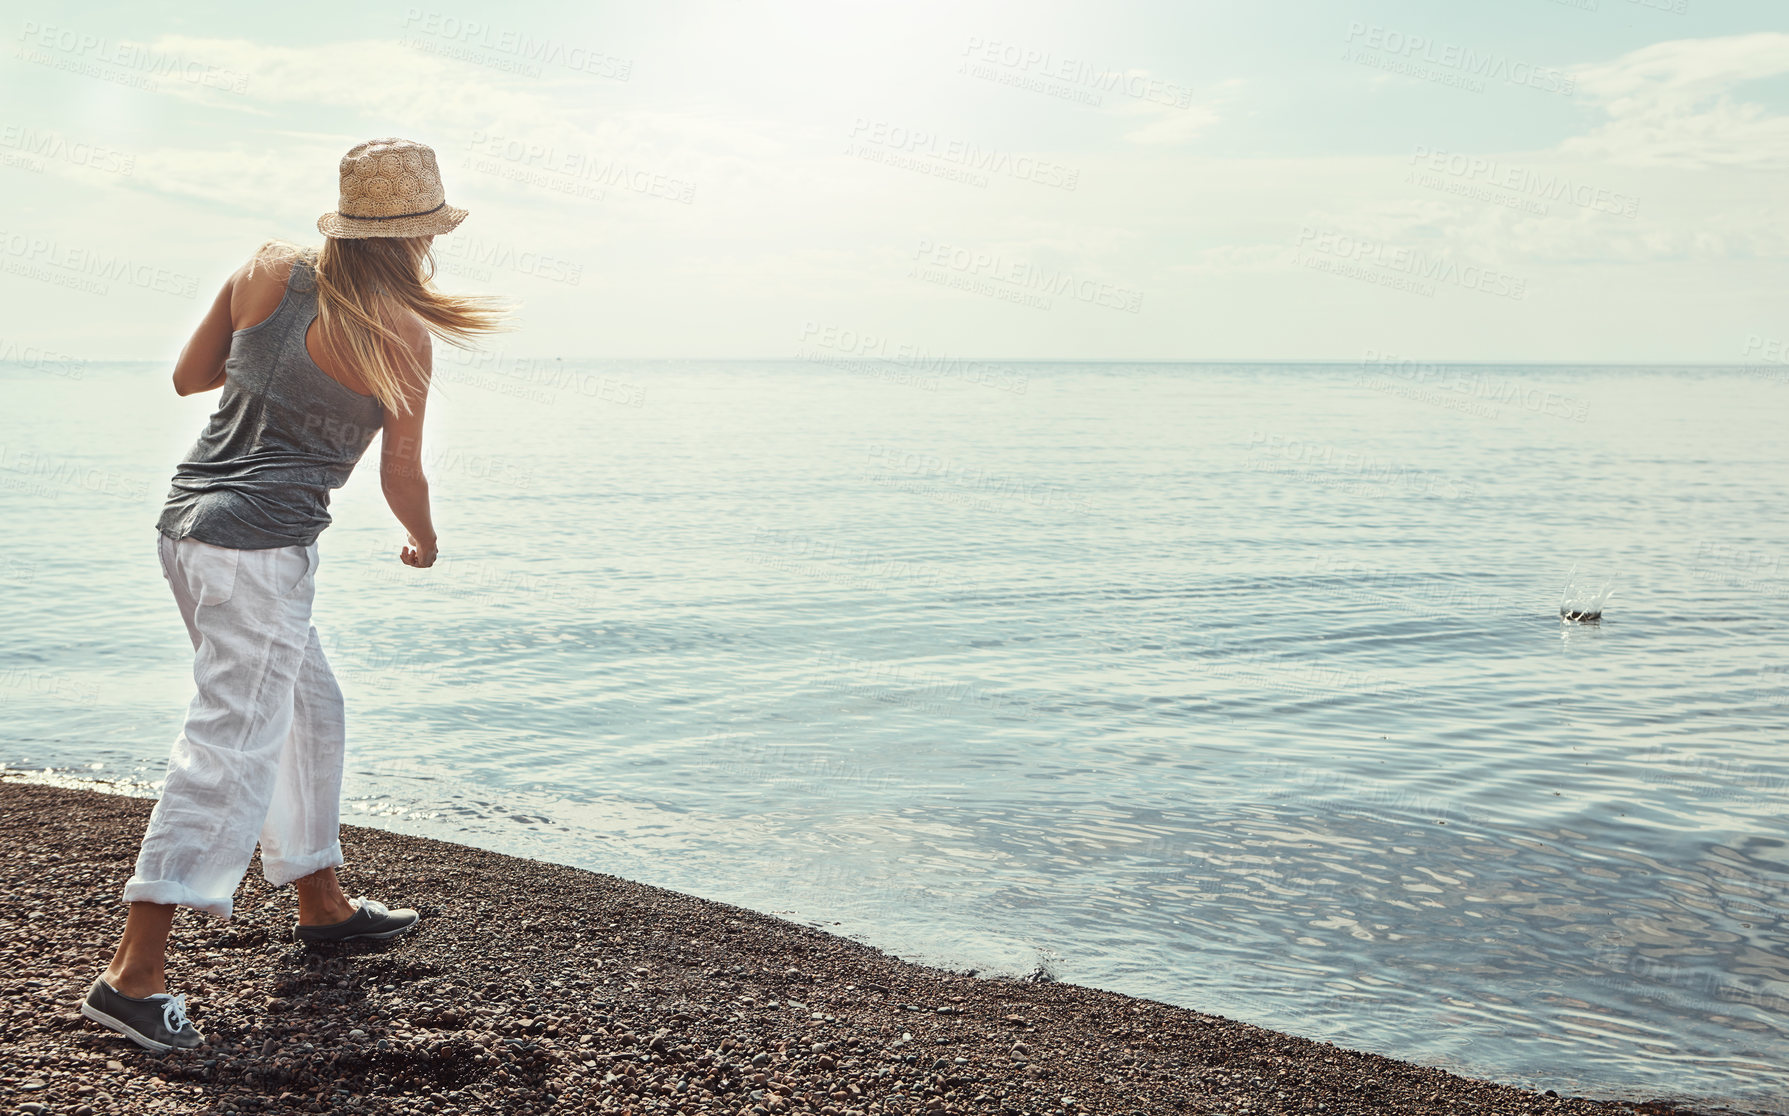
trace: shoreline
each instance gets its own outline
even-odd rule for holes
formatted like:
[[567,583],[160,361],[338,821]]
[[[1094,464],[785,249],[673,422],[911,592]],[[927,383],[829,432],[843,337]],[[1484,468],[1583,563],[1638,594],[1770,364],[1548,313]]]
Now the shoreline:
[[434,1113],[695,1112],[861,1116],[890,1113],[1368,1113],[1713,1116],[1669,1099],[1600,1100],[1549,1095],[1294,1036],[1177,1006],[1057,981],[978,977],[900,960],[866,944],[747,909],[593,871],[344,823],[343,889],[421,911],[418,928],[393,940],[309,950],[290,939],[297,903],[266,884],[255,852],[229,921],[181,908],[169,944],[168,981],[209,1041],[197,1049],[157,1055],[78,1015],[80,997],[109,960],[126,913],[119,897],[156,799],[0,778],[1,924],[10,957],[9,1025],[0,1041],[0,1087],[13,1112],[84,1116],[141,1111]]

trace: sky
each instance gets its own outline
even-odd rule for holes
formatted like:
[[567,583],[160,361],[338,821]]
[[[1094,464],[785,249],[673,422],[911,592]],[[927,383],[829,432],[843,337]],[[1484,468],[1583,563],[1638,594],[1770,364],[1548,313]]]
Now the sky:
[[1285,0],[1076,3],[963,0],[677,0],[600,3],[218,5],[143,2],[8,5],[0,87],[0,361],[51,353],[92,360],[173,360],[228,275],[266,238],[321,243],[315,220],[337,204],[338,159],[358,141],[396,135],[436,149],[449,201],[471,215],[436,243],[442,289],[512,298],[519,328],[500,343],[514,357],[784,359],[806,354],[1066,360],[1780,363],[1789,360],[1789,5],[1777,0]]

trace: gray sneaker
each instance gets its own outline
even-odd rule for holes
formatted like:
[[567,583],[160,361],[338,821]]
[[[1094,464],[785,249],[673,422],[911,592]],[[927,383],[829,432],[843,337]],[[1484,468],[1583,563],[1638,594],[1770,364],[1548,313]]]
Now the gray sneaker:
[[333,924],[315,925],[297,924],[294,929],[294,940],[309,943],[328,943],[356,939],[390,939],[407,931],[418,923],[420,916],[417,911],[407,908],[389,909],[377,900],[361,896],[349,901],[358,908],[348,919]]
[[148,1050],[162,1053],[175,1048],[192,1048],[204,1043],[205,1037],[187,1018],[185,1012],[185,994],[173,995],[164,992],[141,998],[126,996],[110,986],[102,975],[95,980],[79,1010],[82,1015],[123,1034]]

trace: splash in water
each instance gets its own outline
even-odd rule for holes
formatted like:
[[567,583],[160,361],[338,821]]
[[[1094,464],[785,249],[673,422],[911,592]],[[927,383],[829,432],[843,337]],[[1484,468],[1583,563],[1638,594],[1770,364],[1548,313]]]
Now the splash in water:
[[1586,584],[1580,584],[1575,576],[1577,568],[1575,564],[1569,572],[1562,592],[1559,609],[1560,618],[1565,621],[1590,622],[1600,621],[1606,603],[1613,595],[1612,582],[1604,581],[1600,588],[1592,588]]

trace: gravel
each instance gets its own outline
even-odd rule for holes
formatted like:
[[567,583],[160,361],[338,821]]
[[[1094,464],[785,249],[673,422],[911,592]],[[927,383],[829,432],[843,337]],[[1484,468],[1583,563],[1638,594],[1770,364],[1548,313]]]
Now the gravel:
[[343,888],[421,912],[418,928],[394,940],[309,948],[290,941],[296,898],[266,885],[253,861],[228,921],[181,908],[170,943],[167,979],[209,1041],[198,1049],[154,1054],[77,1014],[88,984],[108,965],[127,911],[118,894],[131,873],[153,799],[0,780],[0,952],[8,987],[0,1027],[0,1113],[426,1113],[436,1116],[586,1112],[776,1114],[970,1113],[1493,1114],[1693,1116],[1665,1099],[1621,1103],[1543,1094],[1292,1036],[1163,1003],[1051,980],[986,978],[901,961],[874,948],[772,916],[603,874],[347,824]]

